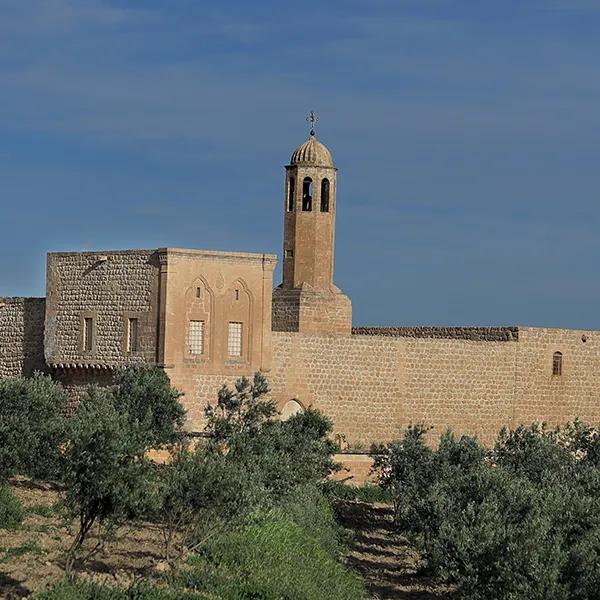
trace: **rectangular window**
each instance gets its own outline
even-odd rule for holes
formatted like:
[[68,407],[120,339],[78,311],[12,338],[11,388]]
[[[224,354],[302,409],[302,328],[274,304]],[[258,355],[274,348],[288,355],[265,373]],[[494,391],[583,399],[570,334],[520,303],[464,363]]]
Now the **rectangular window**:
[[93,337],[94,333],[93,318],[89,317],[85,317],[83,324],[83,350],[86,352],[91,352],[93,348]]
[[136,352],[138,349],[138,318],[128,318],[128,324],[127,351],[129,352]]
[[189,322],[189,353],[195,355],[203,355],[204,337],[204,321],[193,320]]
[[242,352],[242,332],[243,324],[239,322],[230,322],[228,332],[228,352],[229,356],[241,356]]

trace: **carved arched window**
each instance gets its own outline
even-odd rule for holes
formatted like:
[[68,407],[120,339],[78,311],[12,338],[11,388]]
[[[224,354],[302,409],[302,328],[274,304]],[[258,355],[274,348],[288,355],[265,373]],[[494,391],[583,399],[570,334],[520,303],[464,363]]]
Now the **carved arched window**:
[[290,177],[288,185],[288,193],[287,212],[294,212],[295,196],[295,177]]
[[321,212],[329,212],[329,207],[330,185],[328,178],[324,178],[321,183],[321,191],[320,208]]
[[562,366],[563,356],[561,352],[558,351],[553,354],[552,371],[552,375],[558,376],[562,375]]
[[312,179],[309,177],[305,177],[303,181],[302,196],[302,211],[312,211]]

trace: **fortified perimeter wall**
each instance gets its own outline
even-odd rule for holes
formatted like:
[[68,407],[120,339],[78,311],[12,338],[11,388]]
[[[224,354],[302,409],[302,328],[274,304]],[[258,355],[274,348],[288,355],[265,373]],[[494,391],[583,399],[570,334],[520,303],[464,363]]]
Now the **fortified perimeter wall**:
[[[529,423],[535,420],[545,420],[550,423],[563,423],[578,417],[590,423],[600,423],[600,331],[593,331],[520,327],[517,353],[516,388],[513,423]],[[560,351],[562,358],[562,375],[552,375],[553,354]]]
[[43,349],[44,337],[44,320],[45,298],[0,297],[0,377],[11,377],[31,374],[37,370],[44,370],[45,366]]
[[[434,427],[430,437],[434,441],[448,426],[457,433],[475,434],[483,443],[492,445],[501,427],[545,421],[554,426],[579,417],[594,424],[600,421],[600,332],[516,327],[486,328],[355,328],[351,337],[341,338],[278,332],[273,333],[273,370],[268,376],[280,409],[293,399],[305,407],[311,405],[322,410],[333,419],[336,433],[343,434],[350,446],[388,440],[398,435],[399,428],[413,422],[424,422]],[[557,351],[562,354],[562,373],[553,375],[553,356]]]
[[501,426],[510,422],[515,383],[515,362],[518,334],[515,328],[414,328],[372,329],[360,328],[354,330],[354,335],[344,338],[312,336],[295,333],[273,333],[274,367],[269,379],[280,408],[293,398],[305,407],[312,405],[320,409],[333,419],[336,433],[343,434],[350,446],[388,440],[398,435],[399,429],[409,423],[423,421],[434,426],[434,437],[448,426],[456,431],[477,434],[482,441],[491,441]]

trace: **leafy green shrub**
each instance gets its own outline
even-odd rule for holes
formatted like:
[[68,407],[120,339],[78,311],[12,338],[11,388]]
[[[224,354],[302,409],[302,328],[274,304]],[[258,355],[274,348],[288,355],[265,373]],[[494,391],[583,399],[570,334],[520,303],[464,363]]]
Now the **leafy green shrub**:
[[544,424],[540,425],[534,423],[529,428],[522,425],[513,430],[502,428],[494,448],[494,454],[493,458],[496,463],[509,469],[517,475],[523,476],[532,481],[540,483],[547,477],[571,478],[573,474],[576,460],[574,454],[562,441],[559,436],[559,430],[549,430]]
[[302,600],[350,600],[364,598],[364,590],[358,578],[349,572],[304,528],[277,511],[259,518],[254,522],[214,539],[202,549],[202,553],[191,558],[179,577],[179,584],[185,588],[206,592],[224,600],[244,599],[279,600],[283,598]]
[[323,489],[324,493],[329,497],[333,499],[350,501],[354,500],[369,503],[393,503],[393,496],[391,491],[373,483],[367,483],[360,485],[351,485],[338,481],[329,481],[324,484]]
[[264,397],[269,390],[263,377],[259,372],[251,383],[246,379],[239,380],[234,389],[222,388],[216,406],[207,408],[209,440],[200,444],[192,451],[184,450],[178,454],[173,462],[158,470],[157,487],[162,502],[154,518],[162,524],[165,541],[166,558],[171,559],[171,542],[176,539],[175,531],[183,532],[179,539],[186,548],[198,548],[207,537],[224,528],[232,527],[257,510],[266,510],[295,498],[297,489],[313,486],[325,479],[335,467],[332,457],[336,447],[329,439],[332,423],[315,410],[309,410],[284,422],[272,420],[274,405]]
[[119,369],[115,375],[115,385],[112,389],[112,395],[118,411],[127,414],[136,428],[140,430],[141,435],[140,439],[147,449],[178,443],[182,440],[182,430],[185,419],[185,411],[179,399],[183,395],[171,387],[169,378],[163,369],[155,366],[140,365]]
[[12,489],[7,486],[2,486],[0,489],[0,529],[13,529],[18,527],[22,522],[24,515],[24,510],[22,505],[12,490]]
[[400,440],[391,442],[388,446],[381,445],[373,447],[371,451],[374,461],[373,470],[377,477],[380,486],[392,495],[396,522],[403,526],[408,526],[417,519],[416,513],[422,503],[427,497],[435,477],[434,458],[434,451],[425,443],[425,435],[429,429],[422,424],[408,426]]
[[600,472],[597,467],[597,430],[578,422],[553,430],[537,425],[502,431],[493,450],[489,453],[473,439],[465,436],[458,439],[449,432],[445,432],[436,451],[423,449],[421,430],[408,430],[403,439],[384,448],[378,465],[381,483],[394,493],[396,505],[411,509],[399,511],[398,526],[415,541],[422,554],[424,565],[432,574],[454,584],[457,597],[473,600],[488,598],[558,600],[596,598],[600,573]]
[[147,511],[149,500],[153,498],[149,463],[139,451],[143,444],[139,438],[145,434],[138,424],[132,421],[127,413],[118,411],[109,390],[92,386],[69,422],[67,440],[63,460],[63,478],[66,488],[64,504],[68,514],[78,520],[79,528],[69,552],[67,563],[67,571],[71,570],[76,555],[83,544],[94,523],[110,525],[141,516]]
[[64,440],[66,395],[62,387],[48,376],[37,374],[30,378],[0,378],[0,483],[17,474],[27,475],[37,478],[52,478],[57,476],[60,454],[60,447]]

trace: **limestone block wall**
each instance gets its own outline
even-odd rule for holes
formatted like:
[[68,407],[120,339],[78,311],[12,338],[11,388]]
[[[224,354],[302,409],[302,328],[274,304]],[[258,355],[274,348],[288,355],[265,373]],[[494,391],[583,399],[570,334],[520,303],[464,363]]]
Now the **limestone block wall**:
[[[600,331],[591,331],[520,327],[519,336],[516,382],[516,401],[513,419],[515,423],[527,423],[544,420],[554,425],[579,417],[590,423],[600,423]],[[553,375],[552,364],[554,352],[562,352],[562,375]]]
[[[351,447],[368,447],[372,442],[389,440],[397,436],[400,428],[410,423],[423,422],[434,427],[429,438],[434,443],[446,428],[473,435],[486,444],[493,444],[501,427],[544,421],[554,425],[579,417],[593,424],[600,421],[600,332],[528,328],[395,328],[382,334],[373,329],[345,337],[308,335],[296,332],[273,332],[273,367],[266,374],[280,410],[293,399],[304,407],[313,406],[333,418],[335,431]],[[203,410],[208,402],[214,402],[219,387],[224,384],[232,385],[240,374],[253,375],[251,366],[237,374],[195,373],[186,404],[191,408],[190,430],[201,430],[204,424]],[[563,353],[563,367],[561,376],[552,375],[552,359],[555,351]]]
[[44,370],[45,365],[43,350],[44,328],[45,298],[0,297],[0,377],[11,377],[31,374],[37,370]]
[[[134,250],[80,253],[48,253],[47,278],[47,304],[45,356],[50,365],[84,366],[88,365],[115,366],[138,362],[156,362],[157,342],[157,316],[159,276],[159,253],[152,250]],[[127,352],[127,322],[129,318],[138,318],[138,349],[134,352]],[[83,346],[83,320],[87,317],[92,318],[94,330],[92,351],[86,352]]]
[[398,435],[399,429],[411,422],[424,422],[435,427],[431,437],[436,437],[448,426],[459,432],[475,433],[484,441],[489,441],[502,426],[509,423],[515,386],[515,362],[516,342],[496,341],[499,336],[474,341],[465,337],[465,331],[459,331],[455,339],[373,335],[356,335],[346,338],[315,336],[290,333],[274,333],[274,368],[269,380],[280,407],[293,398],[305,406],[312,405],[322,410],[334,420],[336,432],[344,435],[350,445],[368,445],[373,442],[388,440]]
[[344,336],[350,336],[352,327],[352,305],[350,299],[338,290],[314,290],[305,283],[302,287],[294,289],[277,288],[273,292],[273,314],[272,319],[274,331],[284,331],[325,336],[333,335]]
[[437,440],[442,432],[449,427],[458,434],[466,433],[477,436],[483,443],[493,443],[499,430],[505,425],[511,424],[515,387],[515,376],[516,358],[519,342],[475,341],[460,339],[403,338],[403,366],[405,374],[405,387],[403,391],[403,424],[421,422],[434,427],[429,436],[431,440]]

